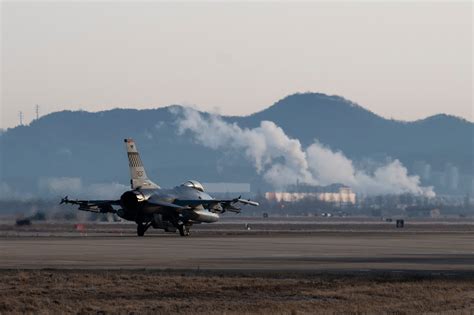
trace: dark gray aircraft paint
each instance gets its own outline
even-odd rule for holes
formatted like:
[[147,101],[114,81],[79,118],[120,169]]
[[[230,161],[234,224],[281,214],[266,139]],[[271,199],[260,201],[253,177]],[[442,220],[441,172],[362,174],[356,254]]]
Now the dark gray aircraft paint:
[[163,189],[148,178],[136,146],[132,139],[125,139],[131,177],[131,190],[123,193],[119,200],[70,200],[66,197],[62,199],[60,203],[79,205],[79,210],[101,213],[115,213],[122,218],[137,223],[137,235],[142,237],[149,227],[163,229],[168,232],[175,232],[179,230],[181,236],[188,236],[190,227],[194,224],[203,223],[210,223],[218,221],[219,215],[227,211],[239,213],[241,209],[234,205],[238,203],[258,206],[257,202],[238,198],[225,200],[214,199],[204,191],[204,187],[197,181],[191,180],[171,189]]

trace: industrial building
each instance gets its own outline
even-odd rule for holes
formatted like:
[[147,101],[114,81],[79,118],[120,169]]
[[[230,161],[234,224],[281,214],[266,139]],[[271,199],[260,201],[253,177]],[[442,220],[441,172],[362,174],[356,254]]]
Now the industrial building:
[[266,192],[265,197],[268,201],[281,202],[294,202],[306,199],[316,199],[320,201],[328,202],[343,205],[354,205],[356,202],[356,195],[349,186],[339,184],[335,184],[327,186],[315,186],[304,184],[299,184],[288,187],[286,192]]

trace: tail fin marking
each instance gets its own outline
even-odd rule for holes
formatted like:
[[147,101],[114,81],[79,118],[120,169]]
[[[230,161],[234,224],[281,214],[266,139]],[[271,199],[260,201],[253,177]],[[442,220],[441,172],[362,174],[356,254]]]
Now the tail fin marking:
[[129,163],[130,172],[131,178],[131,189],[144,188],[161,188],[156,184],[148,179],[144,166],[142,162],[134,141],[131,139],[125,139],[126,146]]

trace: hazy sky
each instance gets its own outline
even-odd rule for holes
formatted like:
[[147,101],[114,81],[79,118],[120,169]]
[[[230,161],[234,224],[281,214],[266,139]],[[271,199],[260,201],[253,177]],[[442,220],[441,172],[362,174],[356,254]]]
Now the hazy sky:
[[224,114],[249,114],[267,107],[288,94],[309,91],[341,95],[383,116],[411,120],[442,112],[473,120],[472,3],[468,1],[463,3],[387,2],[242,3],[87,2],[2,2],[1,25],[2,52],[1,73],[1,128],[18,125],[18,112],[23,110],[27,124],[33,118],[35,104],[39,104],[41,114],[64,109],[100,110],[116,107],[148,108],[177,104],[192,105]]

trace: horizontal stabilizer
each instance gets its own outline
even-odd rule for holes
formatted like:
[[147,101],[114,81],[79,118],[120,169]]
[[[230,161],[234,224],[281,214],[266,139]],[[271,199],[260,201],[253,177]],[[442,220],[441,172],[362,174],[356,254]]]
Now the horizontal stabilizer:
[[61,199],[60,204],[71,204],[79,206],[78,210],[100,213],[117,213],[113,206],[120,206],[120,200],[69,200],[68,196]]

